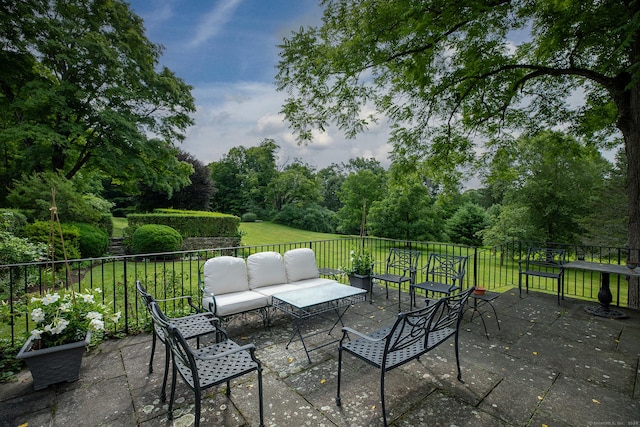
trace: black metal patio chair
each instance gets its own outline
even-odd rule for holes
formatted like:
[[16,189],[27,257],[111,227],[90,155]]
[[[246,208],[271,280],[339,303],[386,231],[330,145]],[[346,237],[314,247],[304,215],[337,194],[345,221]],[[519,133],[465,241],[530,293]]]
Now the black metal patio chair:
[[548,279],[555,279],[557,282],[557,294],[558,304],[560,304],[560,298],[564,299],[564,269],[563,265],[566,261],[566,251],[563,249],[534,247],[529,247],[525,259],[518,261],[519,273],[518,283],[520,297],[522,293],[522,277],[525,277],[526,292],[528,293],[529,287],[529,278],[530,276]]
[[416,250],[412,250],[396,248],[391,248],[387,257],[385,264],[384,271],[372,274],[372,278],[385,282],[387,300],[389,296],[389,282],[398,284],[398,297],[399,311],[401,308],[401,292],[402,284],[408,282],[410,285],[415,282],[415,278],[419,257],[421,252]]
[[173,404],[175,400],[175,391],[178,372],[186,385],[194,391],[195,397],[195,426],[199,427],[200,421],[202,390],[221,384],[226,383],[226,395],[229,396],[231,392],[231,380],[254,371],[258,373],[258,390],[260,427],[264,426],[263,407],[262,364],[255,356],[255,345],[251,344],[240,346],[232,340],[227,339],[202,348],[194,349],[190,346],[178,328],[165,317],[156,302],[151,302],[151,308],[152,318],[159,331],[166,337],[166,342],[171,351],[172,367],[172,383],[168,411],[168,418],[172,419]]
[[[169,318],[169,321],[173,323],[187,340],[195,338],[197,347],[200,347],[200,338],[207,335],[214,334],[215,340],[218,341],[222,338],[226,338],[226,332],[220,328],[220,324],[219,319],[209,312],[198,313],[177,318]],[[149,363],[149,373],[153,373],[153,362],[157,338],[165,345],[165,366],[161,396],[162,401],[166,401],[166,386],[168,374],[170,354],[163,331],[158,329],[155,323],[152,323],[152,342],[151,353]],[[164,299],[155,299],[146,290],[140,281],[136,281],[136,286],[139,298],[151,316],[151,303],[156,302],[177,301],[175,300],[186,299],[188,303],[195,311],[199,311],[192,301],[191,296],[186,296]]]
[[436,294],[443,294],[447,296],[460,289],[465,273],[467,257],[445,254],[431,253],[424,269],[425,281],[418,283],[414,283],[410,285],[410,296],[411,306],[414,307],[416,303],[416,290],[421,290],[425,291],[425,297],[433,296]]
[[[455,350],[458,378],[461,382],[462,378],[459,357],[459,330],[465,305],[469,296],[475,287],[466,291],[441,299],[423,308],[407,312],[399,313],[395,322],[392,326],[378,330],[368,335],[347,327],[342,327],[343,335],[338,348],[338,371],[336,405],[341,406],[340,390],[341,386],[342,351],[349,353],[380,370],[380,387],[381,405],[384,424],[387,427],[387,418],[384,393],[385,373],[404,364],[416,359],[437,347],[451,337],[455,337]],[[349,340],[353,336],[357,339]]]

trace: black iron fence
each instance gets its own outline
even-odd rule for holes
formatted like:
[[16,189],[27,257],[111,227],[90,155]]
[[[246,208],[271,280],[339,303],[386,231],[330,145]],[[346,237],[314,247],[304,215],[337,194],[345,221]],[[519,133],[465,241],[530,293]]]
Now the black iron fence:
[[[199,274],[206,259],[222,255],[246,257],[253,253],[264,251],[284,252],[290,249],[305,247],[314,250],[319,267],[348,268],[351,250],[363,245],[371,252],[379,268],[384,262],[390,248],[395,247],[417,250],[422,253],[418,266],[424,266],[430,252],[468,256],[467,270],[462,288],[474,285],[500,291],[518,286],[518,262],[526,253],[528,247],[537,244],[529,242],[512,242],[490,248],[479,248],[442,243],[354,237],[337,239],[266,245],[233,247],[128,256],[120,256],[64,261],[0,265],[0,300],[5,305],[4,312],[17,313],[17,299],[33,293],[42,294],[53,289],[67,288],[79,291],[100,288],[104,302],[123,315],[118,326],[108,325],[110,334],[135,333],[147,327],[149,320],[144,308],[138,301],[135,285],[136,280],[141,280],[152,295],[159,299],[191,294],[196,304],[200,304]],[[596,301],[600,278],[597,273],[566,271],[565,276],[565,295]],[[629,255],[629,250],[624,248],[564,246],[571,259],[583,259],[605,263],[624,264]],[[26,312],[16,316],[3,316],[4,321],[0,326],[0,337],[13,345],[35,326]],[[625,277],[612,276],[611,284],[615,305],[626,306],[628,282]],[[556,293],[555,282],[539,278],[528,283],[531,289]],[[164,303],[163,310],[169,313],[177,314],[188,311],[188,306],[181,302]],[[418,270],[417,281],[424,279],[424,272]],[[347,276],[338,276],[340,282],[347,283]]]

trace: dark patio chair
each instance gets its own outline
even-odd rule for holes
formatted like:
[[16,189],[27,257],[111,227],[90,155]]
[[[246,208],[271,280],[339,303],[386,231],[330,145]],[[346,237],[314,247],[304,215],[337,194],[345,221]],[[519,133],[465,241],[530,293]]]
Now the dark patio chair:
[[258,390],[260,426],[264,426],[263,409],[262,365],[255,355],[255,346],[251,344],[240,346],[233,341],[228,339],[197,349],[191,348],[180,331],[162,312],[156,302],[151,302],[152,319],[157,328],[166,338],[166,342],[171,351],[172,367],[172,383],[168,411],[168,418],[172,420],[172,413],[178,372],[186,385],[194,391],[195,397],[195,427],[199,426],[200,422],[202,390],[221,384],[226,383],[226,395],[229,396],[231,392],[231,380],[254,371],[258,373]]
[[[468,290],[439,300],[425,307],[412,311],[399,313],[395,322],[391,327],[384,328],[367,335],[347,327],[342,327],[343,335],[339,345],[336,406],[341,406],[340,388],[341,384],[342,352],[347,352],[380,370],[380,392],[382,413],[385,427],[387,423],[384,390],[386,372],[420,357],[438,346],[450,338],[455,336],[455,350],[458,376],[458,381],[462,379],[459,357],[459,329],[465,304],[474,287]],[[352,340],[348,340],[353,336],[358,338]]]
[[389,297],[388,287],[389,281],[398,285],[398,297],[399,311],[401,307],[401,292],[402,284],[407,282],[411,284],[415,282],[415,278],[418,261],[421,251],[396,248],[391,248],[388,255],[383,272],[373,274],[372,278],[385,282],[386,292],[386,299]]
[[562,249],[549,248],[529,247],[525,259],[518,262],[519,272],[519,277],[518,281],[520,298],[522,291],[522,277],[525,277],[526,292],[528,293],[529,287],[529,276],[554,279],[557,281],[557,291],[558,305],[560,302],[560,298],[564,299],[564,269],[563,265],[566,260],[566,251]]
[[425,281],[410,285],[410,298],[412,306],[415,306],[416,294],[417,289],[425,291],[425,295],[428,299],[430,293],[432,297],[436,294],[443,294],[447,296],[460,289],[465,273],[467,257],[445,254],[433,253],[429,256],[427,264],[424,268],[425,276]]
[[[226,336],[226,332],[221,329],[219,320],[210,312],[200,313],[177,318],[170,318],[169,321],[173,323],[187,340],[195,338],[197,346],[200,347],[200,337],[207,335],[214,334],[217,341]],[[169,348],[166,343],[166,338],[161,330],[153,322],[152,335],[152,342],[151,353],[149,363],[149,373],[153,373],[153,360],[155,352],[157,338],[165,344],[165,366],[161,396],[162,401],[166,401],[166,386],[169,366],[170,352]],[[194,305],[190,296],[186,296],[166,299],[154,299],[146,290],[140,281],[136,281],[136,286],[139,298],[151,316],[151,302],[158,302],[175,301],[181,299],[186,299],[188,303],[196,312],[200,310]]]

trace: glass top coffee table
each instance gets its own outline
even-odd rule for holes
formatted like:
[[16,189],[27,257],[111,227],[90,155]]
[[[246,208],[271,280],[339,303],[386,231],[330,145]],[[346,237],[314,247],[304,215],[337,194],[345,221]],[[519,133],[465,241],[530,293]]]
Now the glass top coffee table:
[[[339,341],[336,339],[313,348],[307,348],[304,339],[326,332],[329,336],[339,322],[343,327],[342,318],[351,305],[362,302],[366,300],[366,290],[337,283],[328,284],[274,294],[272,305],[278,310],[291,316],[294,322],[295,330],[286,346],[287,350],[292,342],[297,339],[301,341],[309,362],[311,364],[310,352]],[[329,329],[302,336],[302,326],[305,320],[334,312],[337,318]]]

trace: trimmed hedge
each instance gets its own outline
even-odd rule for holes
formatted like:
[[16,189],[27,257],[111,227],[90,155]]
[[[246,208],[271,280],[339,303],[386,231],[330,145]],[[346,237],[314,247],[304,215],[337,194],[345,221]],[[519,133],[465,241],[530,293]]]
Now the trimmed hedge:
[[105,231],[89,224],[83,223],[72,224],[77,227],[79,231],[79,247],[80,253],[83,258],[97,258],[103,256],[107,252],[109,245],[109,237]]
[[183,238],[178,231],[168,226],[155,224],[146,224],[137,228],[132,237],[132,246],[134,254],[142,254],[166,252],[176,252],[181,250],[183,242]]
[[238,229],[240,222],[240,218],[236,216],[232,215],[213,212],[199,211],[191,211],[168,209],[156,209],[154,213],[144,214],[127,214],[128,224],[131,229],[135,229],[143,225],[150,224],[157,224],[171,227],[179,232],[184,238],[191,237],[237,237],[239,232]]

